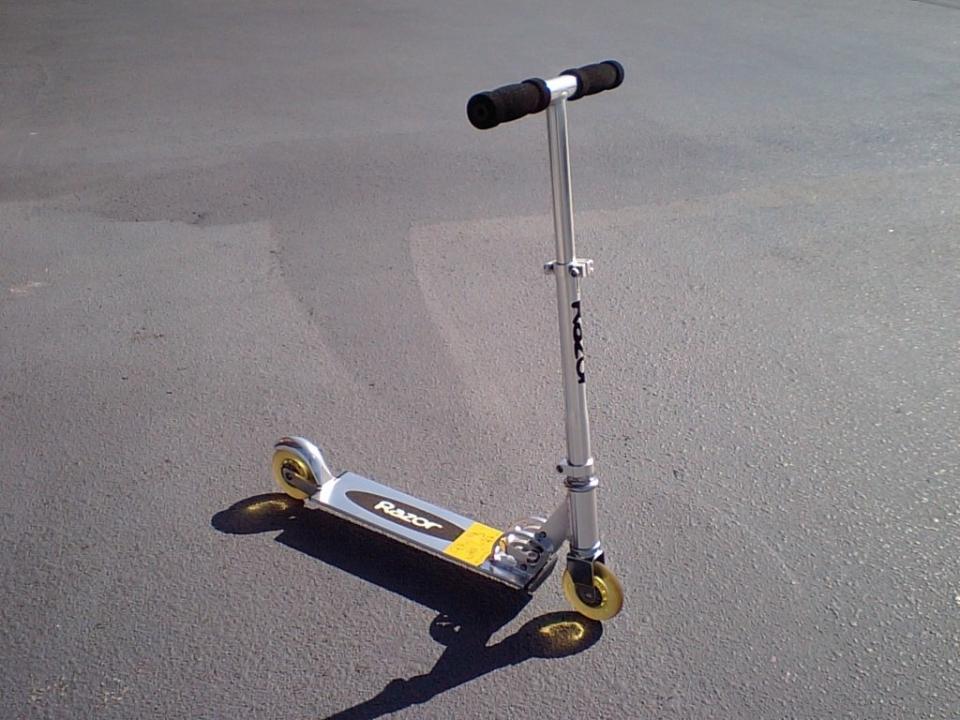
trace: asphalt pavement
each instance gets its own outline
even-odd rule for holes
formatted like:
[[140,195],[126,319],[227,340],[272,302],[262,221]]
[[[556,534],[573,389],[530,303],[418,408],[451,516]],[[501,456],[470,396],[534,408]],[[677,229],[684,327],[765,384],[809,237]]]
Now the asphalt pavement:
[[[0,4],[0,717],[11,718],[745,718],[958,718],[960,707],[960,5],[949,0],[484,2],[47,2]],[[564,452],[553,282],[540,268],[553,257],[545,125],[537,116],[481,133],[468,125],[463,106],[473,92],[611,57],[625,65],[623,87],[569,106],[578,249],[597,269],[584,286],[584,317],[594,449],[601,480],[601,526],[609,564],[626,588],[624,612],[601,626],[568,612],[557,574],[531,597],[511,593],[277,495],[269,470],[272,442],[289,433],[314,438],[335,471],[359,472],[498,527],[553,508],[560,490],[553,468]]]

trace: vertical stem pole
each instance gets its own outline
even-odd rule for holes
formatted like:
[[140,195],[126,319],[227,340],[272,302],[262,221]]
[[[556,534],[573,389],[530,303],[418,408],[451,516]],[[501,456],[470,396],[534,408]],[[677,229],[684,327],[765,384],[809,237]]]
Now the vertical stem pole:
[[586,375],[580,283],[587,266],[578,262],[575,252],[572,198],[566,111],[566,95],[561,93],[547,109],[547,118],[556,244],[556,260],[552,268],[556,277],[562,373],[564,395],[568,474],[565,480],[568,500],[570,551],[567,564],[572,563],[576,571],[575,582],[592,586],[591,566],[574,561],[591,561],[602,555],[599,531],[596,491],[599,482],[592,472],[593,464],[586,396]]
[[556,259],[553,272],[556,278],[562,372],[565,408],[565,424],[569,464],[577,466],[587,465],[592,458],[586,395],[585,369],[580,288],[582,269],[578,270],[569,264],[575,260],[573,213],[565,98],[561,97],[553,102],[546,112],[552,185],[554,225],[556,242]]

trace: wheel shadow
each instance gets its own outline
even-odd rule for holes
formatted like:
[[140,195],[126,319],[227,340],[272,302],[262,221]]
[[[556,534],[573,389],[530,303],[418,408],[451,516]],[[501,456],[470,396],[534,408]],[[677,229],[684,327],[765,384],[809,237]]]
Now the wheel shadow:
[[438,612],[429,629],[431,637],[446,648],[430,672],[410,678],[391,680],[377,696],[330,716],[327,720],[370,720],[418,704],[497,669],[535,658],[560,658],[581,652],[600,640],[603,625],[572,612],[553,612],[528,621],[516,633],[488,647],[491,636],[516,616],[530,600],[530,595],[514,590],[324,512],[307,510],[301,503],[281,494],[264,494],[245,499],[214,515],[210,523],[218,531],[235,535],[280,531],[276,541]]

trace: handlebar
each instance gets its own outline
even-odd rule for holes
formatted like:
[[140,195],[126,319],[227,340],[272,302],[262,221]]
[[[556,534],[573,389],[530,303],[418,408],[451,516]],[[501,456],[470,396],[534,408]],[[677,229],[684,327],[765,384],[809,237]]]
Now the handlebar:
[[622,84],[624,77],[624,68],[618,61],[610,60],[564,71],[561,75],[570,75],[577,79],[578,91],[568,98],[572,101],[590,95],[613,89]]
[[[532,78],[522,82],[475,94],[467,102],[467,115],[470,122],[478,129],[490,129],[502,123],[509,122],[544,110],[553,102],[561,97],[574,100],[618,87],[624,79],[624,69],[619,62],[610,60],[564,71],[559,77],[548,81],[538,78]],[[577,87],[573,92],[569,82],[559,82],[566,77],[574,78]]]

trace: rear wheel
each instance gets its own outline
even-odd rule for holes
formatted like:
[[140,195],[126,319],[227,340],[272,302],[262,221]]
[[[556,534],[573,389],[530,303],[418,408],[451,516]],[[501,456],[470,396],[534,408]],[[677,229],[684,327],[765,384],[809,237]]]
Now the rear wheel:
[[293,448],[286,446],[280,446],[275,449],[272,466],[274,480],[282,491],[291,497],[299,500],[303,500],[313,495],[319,488],[319,482],[313,471],[307,458],[302,455]]

